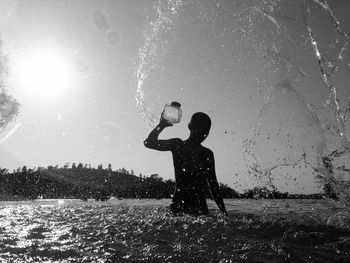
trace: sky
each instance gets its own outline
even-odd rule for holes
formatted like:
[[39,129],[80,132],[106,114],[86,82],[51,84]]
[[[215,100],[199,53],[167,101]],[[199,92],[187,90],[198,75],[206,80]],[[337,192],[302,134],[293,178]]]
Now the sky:
[[[215,1],[77,0],[0,0],[0,35],[3,51],[9,58],[9,90],[21,104],[19,115],[0,135],[0,166],[10,169],[25,166],[32,167],[78,163],[106,166],[110,163],[114,169],[123,168],[147,175],[156,173],[166,179],[174,179],[171,153],[153,151],[145,148],[143,142],[156,122],[165,104],[175,101],[182,103],[183,116],[182,121],[162,133],[160,138],[180,137],[185,140],[189,134],[187,125],[193,113],[200,111],[206,112],[212,119],[211,133],[203,144],[214,151],[218,180],[240,191],[272,181],[281,191],[316,193],[320,189],[310,165],[299,159],[305,156],[309,164],[317,166],[320,156],[333,150],[339,143],[329,127],[335,123],[324,104],[329,92],[321,83],[319,67],[305,26],[303,1]],[[336,59],[346,39],[334,29],[326,12],[309,0],[305,2],[310,8],[310,24],[322,56],[328,59]],[[337,89],[340,106],[346,108],[350,94],[348,86],[350,73],[350,52],[348,47],[342,54],[342,59],[336,63],[338,70],[330,79]],[[333,0],[328,3],[344,32],[350,32],[350,2],[345,0]],[[251,167],[265,170],[278,165],[271,176],[258,178],[250,173]],[[284,165],[296,162],[294,168]],[[347,122],[347,137],[350,128]]]

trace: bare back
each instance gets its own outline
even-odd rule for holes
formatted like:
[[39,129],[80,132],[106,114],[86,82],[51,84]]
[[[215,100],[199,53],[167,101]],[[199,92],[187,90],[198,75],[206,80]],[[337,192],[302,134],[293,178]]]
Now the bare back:
[[214,160],[213,159],[213,154],[211,151],[200,144],[195,144],[188,141],[183,141],[180,139],[173,139],[172,142],[173,143],[171,153],[172,151],[175,174],[176,184],[173,200],[173,209],[195,214],[207,214],[208,210],[206,202],[206,195],[208,192],[208,175],[210,171],[213,171]]

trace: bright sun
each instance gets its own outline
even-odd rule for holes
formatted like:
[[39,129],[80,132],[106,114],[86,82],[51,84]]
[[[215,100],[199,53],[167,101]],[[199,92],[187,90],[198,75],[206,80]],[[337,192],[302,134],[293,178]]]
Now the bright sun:
[[48,51],[40,51],[36,52],[26,53],[29,55],[23,55],[18,67],[18,79],[20,87],[25,93],[35,97],[36,98],[47,99],[51,99],[55,98],[66,91],[70,83],[70,71],[68,63],[65,60],[58,52]]

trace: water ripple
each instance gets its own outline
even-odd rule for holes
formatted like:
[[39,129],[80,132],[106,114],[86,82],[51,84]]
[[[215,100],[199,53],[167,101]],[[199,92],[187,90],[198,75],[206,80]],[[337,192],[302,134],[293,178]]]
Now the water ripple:
[[[8,262],[164,262],[267,262],[275,261],[324,262],[343,262],[350,259],[350,228],[343,228],[350,217],[348,211],[338,210],[331,216],[325,214],[327,210],[325,204],[320,205],[312,214],[308,214],[311,209],[318,206],[304,201],[305,212],[300,212],[295,202],[285,207],[285,201],[263,202],[234,200],[228,203],[230,216],[226,218],[212,210],[212,216],[193,217],[188,215],[173,217],[167,206],[169,201],[148,200],[130,201],[90,202],[75,202],[59,205],[53,201],[47,205],[34,202],[5,204],[0,206],[0,258]],[[246,205],[237,210],[237,204],[245,203]],[[294,216],[289,212],[294,209]]]

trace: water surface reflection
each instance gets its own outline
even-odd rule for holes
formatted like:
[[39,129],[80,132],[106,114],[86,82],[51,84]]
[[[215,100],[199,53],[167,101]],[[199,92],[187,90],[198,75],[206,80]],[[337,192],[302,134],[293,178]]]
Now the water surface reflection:
[[210,200],[211,216],[192,217],[188,216],[173,217],[167,208],[171,200],[114,200],[105,202],[66,200],[59,205],[59,200],[50,200],[30,202],[0,202],[0,257],[7,262],[136,262],[140,261],[149,262],[269,262],[273,261],[306,262],[345,262],[350,259],[350,228],[350,212],[339,206],[331,205],[325,200],[226,200],[229,217],[224,219],[215,209],[215,204]]

